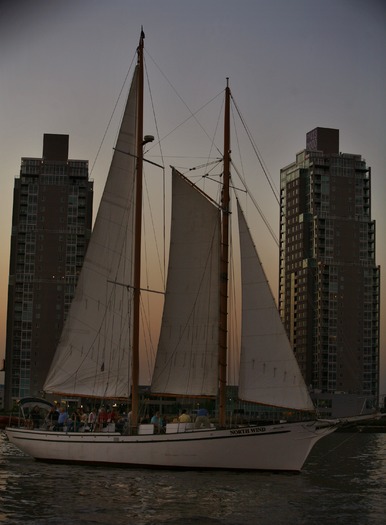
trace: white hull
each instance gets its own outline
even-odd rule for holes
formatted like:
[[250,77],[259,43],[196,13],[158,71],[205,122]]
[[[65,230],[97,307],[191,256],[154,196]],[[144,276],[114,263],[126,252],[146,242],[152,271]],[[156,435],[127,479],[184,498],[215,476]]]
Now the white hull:
[[89,433],[76,432],[72,433],[14,428],[7,428],[6,432],[11,443],[27,454],[41,461],[78,463],[165,468],[210,469],[235,469],[297,471],[301,469],[315,443],[320,439],[335,430],[335,423],[320,428],[319,422],[304,422],[219,430],[213,429],[149,435],[127,436],[116,433]]

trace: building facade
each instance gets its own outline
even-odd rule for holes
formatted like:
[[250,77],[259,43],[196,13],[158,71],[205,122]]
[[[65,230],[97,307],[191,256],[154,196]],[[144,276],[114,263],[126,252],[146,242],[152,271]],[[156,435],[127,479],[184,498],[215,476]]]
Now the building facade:
[[306,149],[297,154],[296,161],[281,170],[280,252],[279,309],[305,380],[315,390],[326,393],[345,393],[377,399],[379,387],[379,322],[380,270],[375,261],[375,222],[371,218],[371,170],[361,155],[339,153],[339,129],[317,128],[307,134]]
[[10,265],[8,296],[5,372],[5,408],[10,409],[18,399],[28,396],[41,396],[43,386],[73,295],[91,233],[92,217],[93,183],[89,180],[88,160],[68,160],[69,135],[44,134],[42,158],[22,158],[19,178],[15,178],[12,225]]

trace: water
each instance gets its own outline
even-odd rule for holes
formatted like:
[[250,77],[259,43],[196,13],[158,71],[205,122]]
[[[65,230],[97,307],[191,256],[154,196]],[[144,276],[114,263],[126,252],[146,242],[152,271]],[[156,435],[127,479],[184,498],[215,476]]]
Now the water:
[[0,437],[0,524],[61,525],[89,525],[93,524],[114,525],[151,525],[155,524],[182,525],[329,525],[383,525],[386,521],[386,434],[344,434],[332,434],[317,444],[300,474],[212,472],[170,471],[99,468],[43,464],[26,457],[5,440],[4,433]]

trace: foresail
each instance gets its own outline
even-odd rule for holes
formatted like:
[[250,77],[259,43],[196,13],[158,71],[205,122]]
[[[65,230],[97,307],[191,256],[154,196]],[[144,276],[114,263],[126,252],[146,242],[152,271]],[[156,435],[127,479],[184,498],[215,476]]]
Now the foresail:
[[314,410],[314,406],[310,397],[288,339],[271,291],[239,203],[237,203],[240,240],[242,284],[242,329],[239,388],[239,397],[244,400],[274,406],[303,410]]
[[44,386],[46,392],[64,393],[82,396],[113,397],[129,397],[129,380],[132,312],[131,308],[133,273],[133,238],[135,170],[136,138],[137,71],[135,71],[121,126],[102,198],[77,287],[57,350]]
[[175,170],[173,170],[172,189],[172,214],[171,239],[167,285],[161,331],[151,389],[153,393],[193,396],[215,396],[217,392],[218,370],[219,282],[220,216],[219,209]]

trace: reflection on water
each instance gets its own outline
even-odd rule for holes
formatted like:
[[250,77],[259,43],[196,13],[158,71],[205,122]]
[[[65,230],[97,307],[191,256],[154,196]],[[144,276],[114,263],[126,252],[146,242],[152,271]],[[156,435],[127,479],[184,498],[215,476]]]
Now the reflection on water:
[[6,441],[3,434],[0,438],[0,522],[8,525],[25,523],[37,525],[45,524],[80,524],[149,525],[153,524],[188,525],[226,525],[335,524],[344,525],[383,524],[386,507],[386,434],[333,434],[317,444],[301,474],[209,472],[116,469],[41,464],[25,456]]
[[315,449],[307,464],[307,475],[315,490],[315,497],[322,493],[324,501],[322,509],[316,508],[315,517],[326,515],[328,509],[328,500],[334,500],[334,517],[340,523],[375,523],[385,523],[386,499],[381,495],[385,493],[386,485],[386,434],[358,434],[335,434]]

